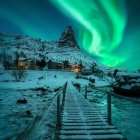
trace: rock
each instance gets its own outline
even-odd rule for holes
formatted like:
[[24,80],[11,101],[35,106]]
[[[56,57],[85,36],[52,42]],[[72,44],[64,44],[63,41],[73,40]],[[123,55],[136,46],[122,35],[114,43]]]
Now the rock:
[[58,42],[58,47],[62,47],[69,46],[74,48],[78,48],[79,50],[79,46],[78,46],[74,36],[74,32],[71,26],[68,26],[64,31],[61,36]]
[[48,89],[42,87],[38,87],[40,88],[36,88],[32,90],[36,91],[40,91],[44,92],[48,90]]
[[31,111],[29,110],[28,109],[25,113],[28,115],[32,115]]
[[27,102],[28,101],[24,98],[25,99],[19,99],[17,100],[17,104],[26,104]]
[[95,83],[95,79],[89,78],[89,80],[91,83]]
[[55,88],[54,91],[55,92],[59,91],[61,87],[57,87],[59,88]]

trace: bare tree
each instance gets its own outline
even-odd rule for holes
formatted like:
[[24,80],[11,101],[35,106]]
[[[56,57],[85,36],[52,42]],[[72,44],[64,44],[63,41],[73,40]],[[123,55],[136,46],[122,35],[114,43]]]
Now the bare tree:
[[0,55],[0,61],[3,65],[5,68],[6,70],[7,68],[11,63],[11,59],[13,57],[9,54],[5,52],[7,51],[3,50]]
[[14,77],[16,82],[19,82],[24,78],[25,74],[25,70],[21,69],[16,69],[18,70],[13,70],[12,73],[11,73],[13,77]]
[[65,60],[63,61],[64,69],[68,68],[69,64],[69,61],[67,60]]

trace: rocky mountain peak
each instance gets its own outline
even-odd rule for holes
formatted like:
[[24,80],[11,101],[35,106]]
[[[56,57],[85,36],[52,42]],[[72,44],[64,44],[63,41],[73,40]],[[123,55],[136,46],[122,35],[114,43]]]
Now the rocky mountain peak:
[[77,43],[75,39],[74,32],[71,26],[67,26],[63,33],[62,33],[60,38],[58,42],[58,47],[64,47],[69,46],[75,48],[79,48],[79,45],[78,47]]

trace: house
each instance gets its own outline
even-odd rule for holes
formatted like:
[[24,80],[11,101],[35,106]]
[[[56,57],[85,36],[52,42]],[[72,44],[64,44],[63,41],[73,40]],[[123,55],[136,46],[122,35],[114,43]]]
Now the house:
[[25,58],[21,57],[18,59],[17,67],[19,68],[30,69],[34,69],[35,68],[35,64],[34,61],[29,58]]
[[77,65],[71,65],[70,67],[72,71],[76,72],[80,72],[81,71],[81,67]]
[[56,69],[67,70],[71,70],[75,72],[80,72],[81,71],[81,67],[77,65],[67,64],[66,66],[65,62],[67,61],[60,62],[49,60],[47,64],[48,65],[48,69]]
[[48,62],[48,69],[64,69],[64,63],[63,62],[59,62],[50,60]]
[[92,70],[87,68],[83,68],[81,71],[81,74],[86,75],[91,75],[92,74]]

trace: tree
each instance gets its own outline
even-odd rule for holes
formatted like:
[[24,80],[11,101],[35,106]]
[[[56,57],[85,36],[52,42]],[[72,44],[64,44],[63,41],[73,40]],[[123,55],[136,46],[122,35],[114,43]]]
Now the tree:
[[68,60],[64,60],[63,63],[64,65],[64,69],[68,68],[69,64],[69,61]]
[[43,59],[36,61],[36,65],[40,67],[41,69],[45,67],[46,65],[46,61]]
[[81,69],[85,68],[84,67],[82,62],[81,59],[78,65],[80,68],[80,72],[81,70]]
[[2,63],[6,70],[9,66],[10,66],[12,57],[10,54],[9,54],[5,52],[7,51],[3,50],[0,55],[0,62]]
[[16,82],[19,82],[24,78],[25,74],[25,70],[21,69],[16,69],[18,70],[13,70],[11,74],[15,79]]
[[18,52],[16,50],[15,52],[15,65],[17,66],[18,65],[18,61],[20,56]]

